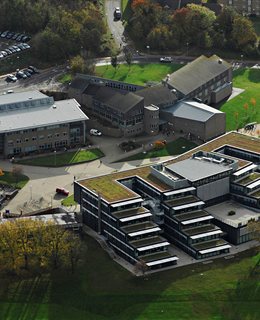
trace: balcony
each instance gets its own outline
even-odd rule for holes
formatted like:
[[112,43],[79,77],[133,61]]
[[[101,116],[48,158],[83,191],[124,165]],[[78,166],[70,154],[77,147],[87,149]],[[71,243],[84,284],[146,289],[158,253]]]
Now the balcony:
[[130,245],[136,248],[138,248],[155,244],[163,242],[165,242],[165,239],[162,237],[158,236],[154,236],[152,237],[146,238],[139,240],[137,240],[129,242]]
[[140,223],[127,226],[121,228],[122,230],[123,231],[128,234],[134,232],[141,231],[139,230],[144,230],[152,228],[157,227],[157,224],[156,224],[152,222],[142,222],[144,223]]
[[[215,239],[213,240],[207,241],[192,245],[192,247],[196,250],[200,252],[205,250],[214,248],[223,247],[229,244],[224,240],[222,239]],[[230,245],[229,247],[231,247]]]
[[253,182],[254,181],[255,181],[260,178],[260,173],[256,172],[254,172],[238,181],[236,181],[236,183],[241,185],[246,186],[248,184]]
[[120,219],[130,217],[136,215],[142,214],[148,212],[149,212],[149,210],[143,207],[136,207],[138,208],[133,208],[125,210],[122,210],[110,213],[114,216],[114,217]]
[[195,210],[197,211],[193,211],[185,213],[178,214],[174,215],[174,218],[179,221],[182,222],[182,221],[194,219],[210,215],[205,211],[203,210]]
[[220,230],[219,228],[211,224],[206,224],[208,225],[204,225],[191,228],[187,228],[182,230],[186,235],[190,236],[199,235],[197,234],[211,233],[209,232]]
[[172,207],[180,206],[183,205],[198,201],[200,200],[196,197],[192,195],[184,197],[183,197],[171,200],[165,201],[164,203],[169,206]]

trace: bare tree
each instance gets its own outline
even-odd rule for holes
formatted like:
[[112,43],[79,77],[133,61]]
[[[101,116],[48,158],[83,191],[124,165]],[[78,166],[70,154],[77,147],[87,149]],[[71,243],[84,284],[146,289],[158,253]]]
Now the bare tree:
[[11,172],[12,176],[16,179],[15,180],[16,186],[17,184],[19,180],[19,179],[23,173],[23,168],[21,166],[15,165],[12,168]]

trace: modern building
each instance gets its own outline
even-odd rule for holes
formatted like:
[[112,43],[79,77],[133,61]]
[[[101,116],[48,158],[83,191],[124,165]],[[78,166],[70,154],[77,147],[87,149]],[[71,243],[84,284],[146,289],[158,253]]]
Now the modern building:
[[[231,199],[236,203],[244,204],[254,210],[260,210],[260,174],[259,167],[260,157],[259,148],[260,140],[234,132],[230,132],[200,146],[172,160],[154,165],[81,180],[75,182],[75,198],[80,204],[83,217],[83,222],[104,236],[117,253],[132,263],[140,260],[145,261],[148,267],[156,268],[177,263],[177,257],[168,250],[170,243],[174,243],[196,259],[201,259],[229,252],[231,245],[227,240],[235,244],[250,241],[250,235],[243,237],[246,233],[246,225],[250,218],[258,219],[260,214],[250,215],[246,212],[240,211],[237,216],[232,217],[237,222],[232,224],[232,231],[228,220],[222,218],[218,210],[212,210],[215,206]],[[234,184],[244,179],[244,189],[235,189]]]
[[255,16],[253,15],[259,16],[260,14],[260,4],[259,0],[220,0],[219,2],[227,6],[233,7],[235,9],[242,14],[251,15]]
[[79,103],[75,99],[71,99],[59,101],[54,101],[54,99],[38,91],[23,92],[8,94],[0,96],[0,152],[5,156],[12,156],[20,154],[28,154],[34,152],[41,152],[45,150],[55,150],[73,145],[85,144],[86,140],[86,122],[89,118],[81,111]]
[[215,55],[208,57],[202,55],[184,67],[167,76],[163,81],[163,83],[176,92],[178,99],[191,99],[195,98],[206,104],[216,104],[225,99],[232,93],[232,66],[227,62]]
[[172,124],[175,131],[188,133],[205,141],[212,139],[225,133],[225,125],[226,121],[225,118],[225,114],[217,109],[196,101],[190,100],[183,100],[185,101],[180,101],[170,107],[164,108],[160,110],[160,118]]
[[[132,263],[142,259],[151,269],[177,263],[177,258],[172,250],[168,250],[170,243],[174,243],[196,259],[201,259],[229,252],[231,245],[227,240],[233,243],[240,243],[250,240],[250,236],[242,237],[241,230],[235,230],[239,238],[238,242],[232,240],[228,225],[225,221],[218,217],[218,213],[213,212],[212,206],[231,199],[256,210],[260,209],[259,163],[260,159],[259,146],[260,140],[234,132],[230,132],[221,136],[166,162],[153,165],[77,181],[74,185],[74,193],[76,201],[80,204],[83,217],[83,222],[104,236],[117,253]],[[244,182],[244,189],[235,189],[235,185],[243,178],[251,182]],[[241,228],[240,223],[232,225],[236,229]],[[253,219],[258,219],[260,215],[254,215]],[[243,221],[243,229],[247,226]]]

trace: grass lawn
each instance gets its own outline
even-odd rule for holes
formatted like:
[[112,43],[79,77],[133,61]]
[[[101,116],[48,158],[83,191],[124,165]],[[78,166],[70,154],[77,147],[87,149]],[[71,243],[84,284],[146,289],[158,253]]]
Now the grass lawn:
[[115,80],[122,81],[139,85],[145,85],[149,81],[159,82],[169,73],[171,73],[181,68],[184,65],[178,64],[166,64],[153,63],[149,64],[132,64],[130,68],[125,64],[119,64],[116,70],[110,65],[104,66],[99,66],[95,68],[95,75],[106,78]]
[[0,319],[11,320],[55,320],[59,319],[66,320],[76,319],[99,320],[180,320],[184,319],[201,320],[225,320],[238,319],[257,320],[259,315],[259,274],[251,272],[256,262],[256,257],[245,257],[241,260],[217,261],[211,264],[189,267],[161,272],[144,278],[136,278],[113,261],[92,238],[85,237],[84,262],[74,275],[65,271],[20,279],[14,277],[0,276]]
[[[260,70],[256,69],[240,69],[233,72],[233,86],[236,87],[245,89],[245,91],[241,94],[229,101],[225,103],[221,106],[220,110],[226,113],[226,127],[227,131],[233,130],[237,128],[242,128],[246,123],[253,122],[260,122]],[[250,101],[253,97],[256,101],[256,105],[254,107]],[[245,109],[244,106],[247,102],[248,106],[248,110]],[[236,111],[238,113],[238,117],[236,121],[235,115]]]
[[62,200],[61,203],[63,206],[70,206],[77,205],[77,203],[78,202],[74,201],[74,194],[71,195]]
[[197,146],[194,142],[187,140],[183,138],[179,138],[175,141],[174,141],[167,143],[165,147],[163,149],[157,150],[152,150],[146,153],[142,152],[132,156],[125,158],[122,160],[119,161],[128,161],[145,159],[173,155],[178,155],[183,153]]
[[56,79],[61,83],[64,84],[66,84],[72,81],[72,74],[70,73],[65,73],[61,75]]
[[53,154],[45,156],[42,156],[34,158],[21,160],[17,160],[16,163],[27,165],[41,166],[46,167],[53,167],[58,166],[56,167],[62,166],[69,165],[86,162],[98,159],[104,156],[103,152],[101,150],[97,149],[92,149],[88,150],[81,150],[70,152],[69,151],[62,153]]
[[16,188],[22,189],[26,184],[29,180],[29,177],[25,175],[22,174],[16,177],[12,175],[12,173],[7,171],[3,171],[4,175],[2,176],[0,176],[0,184],[7,184],[12,186]]

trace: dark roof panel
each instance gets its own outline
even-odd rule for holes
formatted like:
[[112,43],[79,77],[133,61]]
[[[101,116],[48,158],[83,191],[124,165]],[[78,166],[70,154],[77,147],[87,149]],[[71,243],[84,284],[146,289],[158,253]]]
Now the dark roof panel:
[[171,74],[168,81],[169,85],[185,95],[187,95],[193,91],[217,76],[230,69],[231,65],[227,62],[219,58],[218,56],[214,55],[209,58],[203,55],[193,61],[189,63],[184,67]]

